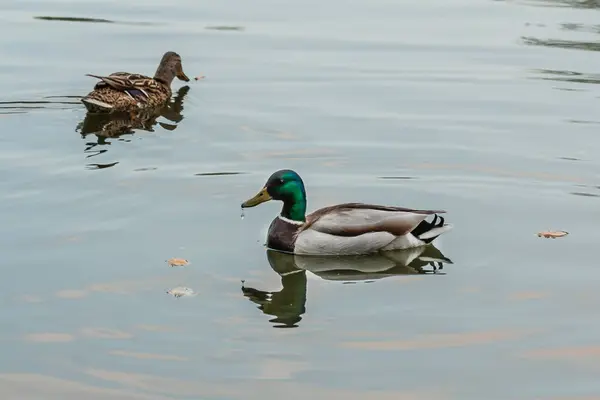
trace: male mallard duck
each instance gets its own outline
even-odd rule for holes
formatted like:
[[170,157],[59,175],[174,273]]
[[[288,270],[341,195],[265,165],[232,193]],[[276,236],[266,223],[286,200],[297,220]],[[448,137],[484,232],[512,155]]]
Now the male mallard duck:
[[[444,219],[436,214],[446,211],[423,210],[359,203],[347,203],[321,208],[306,216],[306,193],[302,178],[293,170],[281,170],[272,174],[262,189],[257,195],[242,203],[242,208],[249,208],[273,199],[283,201],[282,211],[272,222],[268,230],[267,247],[277,250],[297,254],[320,255],[357,255],[411,248],[428,244],[443,233],[451,229],[451,225],[444,223]],[[432,223],[424,220],[430,215],[434,215]]]
[[190,80],[183,71],[180,56],[176,53],[171,51],[164,54],[153,78],[139,74],[123,72],[116,72],[108,76],[87,75],[101,80],[94,87],[93,91],[81,99],[89,112],[105,112],[127,111],[150,107],[155,107],[167,102],[172,94],[170,86],[175,77],[186,82]]

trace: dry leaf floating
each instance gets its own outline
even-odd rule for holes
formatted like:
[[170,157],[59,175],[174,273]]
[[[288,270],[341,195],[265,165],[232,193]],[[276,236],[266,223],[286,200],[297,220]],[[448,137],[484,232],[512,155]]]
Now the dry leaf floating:
[[168,260],[167,261],[170,267],[180,266],[187,266],[189,263],[189,261],[185,259],[179,258],[172,258]]
[[543,231],[538,233],[537,234],[538,237],[551,238],[553,239],[563,237],[569,234],[565,231]]

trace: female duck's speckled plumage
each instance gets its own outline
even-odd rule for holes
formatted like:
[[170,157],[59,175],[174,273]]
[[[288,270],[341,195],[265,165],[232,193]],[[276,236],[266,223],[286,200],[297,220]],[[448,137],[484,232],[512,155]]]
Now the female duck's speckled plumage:
[[[264,187],[257,195],[243,203],[242,207],[253,207],[259,204],[273,199],[283,201],[283,207],[280,215],[273,220],[268,230],[267,246],[273,249],[298,254],[329,255],[356,255],[411,248],[426,245],[443,233],[451,229],[451,225],[444,223],[444,218],[437,215],[446,212],[441,210],[421,210],[361,203],[345,203],[319,209],[305,216],[306,196],[303,182],[296,172],[289,170],[280,170],[271,175]],[[435,215],[432,222],[424,221],[430,215]]]
[[170,85],[175,77],[186,82],[190,80],[183,71],[181,63],[181,58],[176,52],[166,52],[162,59],[153,78],[140,74],[124,72],[115,72],[108,76],[102,76],[87,74],[100,80],[94,87],[92,91],[81,100],[89,112],[114,112],[135,110],[160,106],[167,102],[172,94]]

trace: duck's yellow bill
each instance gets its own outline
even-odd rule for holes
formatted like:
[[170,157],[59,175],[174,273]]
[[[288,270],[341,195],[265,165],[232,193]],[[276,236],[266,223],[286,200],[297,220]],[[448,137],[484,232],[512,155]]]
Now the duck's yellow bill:
[[262,203],[263,203],[273,199],[272,198],[267,191],[267,189],[263,188],[258,194],[242,203],[241,207],[246,208],[253,207]]

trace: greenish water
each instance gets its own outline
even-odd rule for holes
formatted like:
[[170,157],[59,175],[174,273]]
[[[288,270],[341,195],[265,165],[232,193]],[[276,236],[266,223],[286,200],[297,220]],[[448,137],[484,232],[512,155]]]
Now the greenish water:
[[[2,250],[0,391],[2,399],[377,399],[600,399],[600,320],[598,313],[600,272],[596,251],[600,210],[599,70],[599,6],[595,1],[315,1],[129,2],[126,8],[118,2],[35,0],[0,4],[2,60],[0,64],[0,246]],[[452,260],[436,271],[415,253],[343,261],[313,260],[268,253],[263,246],[267,227],[281,206],[272,202],[249,210],[240,219],[240,203],[256,193],[274,170],[294,168],[306,181],[309,210],[334,203],[357,201],[446,210],[455,229],[441,237],[429,251]],[[188,76],[206,75],[204,80],[174,83],[175,100],[167,109],[133,128],[111,121],[88,119],[77,97],[87,93],[95,81],[85,75],[124,71],[152,74],[164,51],[178,51]],[[570,235],[555,240],[536,237],[541,230],[566,230]],[[178,286],[190,287],[197,295],[175,298],[165,292]],[[167,258],[188,258],[188,267],[168,267]]]

